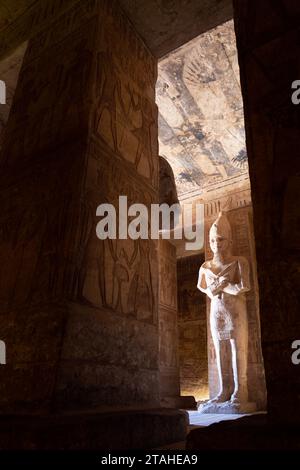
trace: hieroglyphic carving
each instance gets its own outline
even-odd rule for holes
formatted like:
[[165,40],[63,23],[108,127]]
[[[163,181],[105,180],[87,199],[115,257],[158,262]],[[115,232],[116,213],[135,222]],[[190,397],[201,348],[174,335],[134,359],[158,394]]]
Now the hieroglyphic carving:
[[[98,32],[98,42],[101,46],[101,37],[105,36],[106,42],[106,49],[99,47],[97,54],[96,63],[94,68],[95,78],[93,82],[97,84],[94,90],[94,104],[93,119],[95,136],[104,140],[111,149],[132,164],[134,170],[148,179],[155,188],[158,184],[158,156],[157,133],[157,110],[154,100],[155,92],[149,79],[155,75],[155,62],[147,50],[136,45],[136,38],[128,26],[128,22],[123,19],[118,25],[125,38],[120,45],[120,54],[115,54],[115,44],[120,42],[116,29],[111,29],[110,24],[101,17],[101,28]],[[145,75],[145,63],[149,69]],[[131,61],[134,56],[135,61]]]
[[205,217],[216,217],[219,211],[223,210],[228,211],[241,207],[251,206],[251,193],[250,189],[242,189],[231,194],[224,196],[223,194],[218,198],[211,200],[205,201]]
[[178,396],[180,392],[179,366],[178,345],[177,303],[177,287],[176,264],[176,249],[168,240],[159,240],[159,358],[160,380],[161,400],[171,396]]
[[[56,6],[51,4],[58,0],[48,0],[44,4],[44,9],[39,9],[34,12],[28,31],[34,32],[36,27],[43,18],[43,30],[39,33],[34,34],[26,55],[26,59],[29,63],[40,55],[45,53],[45,49],[55,46],[60,43],[80,28],[81,29],[83,24],[94,18],[99,18],[99,30],[98,43],[101,47],[105,43],[110,51],[114,51],[117,43],[121,49],[118,55],[118,60],[121,68],[125,74],[129,75],[139,88],[149,93],[149,89],[154,89],[156,74],[156,62],[145,46],[140,40],[136,38],[136,33],[126,16],[120,9],[116,0],[111,1],[107,0],[87,0],[83,2],[78,0],[70,0],[58,6],[58,10],[55,11]],[[60,7],[60,18],[56,18]],[[117,16],[118,22],[114,21]]]
[[[96,105],[95,114],[93,118],[94,123],[93,126],[95,133],[99,134],[110,146],[113,151],[120,154],[118,146],[117,129],[117,100],[121,105],[121,111],[118,110],[121,116],[126,112],[121,90],[121,85],[120,78],[117,72],[113,56],[111,51],[107,51],[103,52],[98,52],[96,61],[96,85],[95,89],[96,101]],[[108,123],[109,133],[105,127],[105,123],[108,119]]]
[[[92,1],[76,3],[57,22],[30,41],[26,56],[26,65],[22,70],[9,123],[11,129],[7,142],[3,144],[6,148],[5,161],[12,165],[17,157],[25,161],[25,157],[35,155],[54,142],[60,142],[66,139],[66,135],[76,135],[78,130],[86,128],[89,120],[88,104],[94,103],[94,120],[96,133],[108,143],[114,151],[132,163],[136,170],[150,180],[152,185],[157,186],[158,181],[157,114],[156,106],[154,102],[154,88],[152,79],[155,75],[156,63],[143,44],[136,40],[135,33],[121,12],[118,23],[112,28],[109,21],[114,13],[115,6],[106,2],[100,5]],[[124,49],[117,56],[114,52],[116,44],[114,40]],[[22,123],[16,116],[16,109],[18,116],[22,116]],[[56,58],[54,62],[50,59],[54,53]],[[97,55],[91,52],[96,49]],[[120,42],[120,36],[125,39]]]
[[[45,44],[45,40],[42,42],[38,34],[45,35],[45,30],[48,26],[65,12],[69,10],[74,4],[79,3],[86,5],[86,9],[89,10],[93,4],[94,8],[95,8],[97,0],[92,0],[84,2],[79,2],[79,0],[48,0],[41,3],[33,2],[22,14],[18,15],[14,22],[1,31],[1,39],[0,56],[5,56],[12,49],[17,46],[22,42],[27,40],[35,36],[39,38],[40,45]],[[65,34],[69,31],[68,28],[61,28]],[[70,15],[69,17],[69,24],[70,22]]]
[[176,310],[177,306],[177,288],[176,265],[174,268],[174,259],[171,254],[166,249],[164,253],[164,258],[160,262],[160,304],[167,306]]
[[[32,40],[27,52],[13,106],[3,156],[7,165],[12,166],[20,159],[25,167],[26,158],[40,157],[40,152],[50,146],[66,140],[68,135],[75,135],[77,130],[86,128],[88,121],[88,115],[85,111],[88,97],[98,98],[98,119],[100,120],[104,110],[111,112],[111,126],[114,144],[114,158],[117,151],[117,115],[125,122],[127,118],[122,100],[120,80],[118,68],[115,72],[112,50],[106,54],[98,51],[95,64],[97,77],[91,75],[93,57],[92,52],[96,24],[94,20],[82,26],[82,22],[96,13],[100,14],[100,23],[104,22],[106,15],[113,14],[113,10],[107,3],[99,10],[97,2],[85,2],[85,6],[77,4],[54,25],[44,31],[41,36]],[[155,310],[151,282],[151,273],[143,263],[149,264],[155,247],[144,247],[144,243],[135,242],[130,256],[125,249],[112,243],[104,243],[96,239],[93,227],[95,208],[101,201],[86,195],[79,210],[82,225],[76,260],[73,267],[73,280],[69,282],[68,292],[71,298],[87,302],[86,294],[87,290],[86,282],[87,272],[94,271],[100,276],[97,305],[107,306],[104,275],[95,265],[99,265],[109,255],[113,261],[112,271],[115,275],[111,307],[135,311],[141,302],[130,286],[133,282],[129,275],[121,273],[130,266],[133,270],[136,264],[135,279],[139,278],[139,283],[148,293],[148,309],[152,315]],[[125,32],[127,48],[134,37],[135,49],[143,68],[143,58],[147,60],[154,70],[154,61],[136,38],[124,17],[118,24]],[[41,259],[57,273],[53,265],[60,256],[55,256],[61,239],[57,238],[52,241],[58,246],[43,246],[49,254]],[[109,176],[110,188],[101,187],[102,201],[115,201],[117,192],[113,190],[115,173],[113,168]],[[137,155],[140,159],[140,149],[149,146],[149,139],[144,137],[149,131],[143,118],[138,128],[143,133],[137,143]],[[129,284],[130,299],[129,306],[123,306],[120,297],[125,281]],[[134,113],[133,93],[137,94],[138,102],[148,103],[148,99],[140,96],[131,79],[130,98],[131,109]],[[137,194],[129,188],[125,178],[119,194],[127,194],[131,191],[131,202],[137,202]],[[100,94],[101,86],[99,72],[103,63],[107,65],[107,74],[104,78],[105,85]],[[50,290],[56,293],[56,274],[50,274]],[[92,78],[96,84],[86,94],[87,84]],[[123,68],[129,73],[128,62],[119,59]],[[40,284],[48,282],[37,272]],[[81,24],[80,34],[71,33]],[[60,37],[56,29],[64,30],[64,36]],[[49,55],[55,53],[56,60],[52,62]],[[151,148],[148,154],[151,162],[153,157]],[[144,191],[140,191],[141,201],[144,200]],[[124,267],[119,259],[119,255],[123,256]],[[144,111],[140,104],[139,109],[141,116]],[[58,40],[68,38],[56,46]],[[117,100],[121,105],[121,110],[117,108]],[[146,285],[140,284],[146,277]],[[97,168],[97,175],[103,169]],[[148,81],[150,76],[144,75]],[[149,203],[154,199],[150,196]],[[57,227],[58,222],[51,227]],[[151,112],[150,102],[148,106]]]
[[160,333],[159,340],[160,360],[160,364],[161,368],[178,368],[179,363],[178,356],[178,346],[177,315],[171,310],[169,310],[161,306],[160,309]]
[[[120,89],[114,88],[116,115],[111,115],[116,127],[116,138],[120,139],[119,130],[122,126],[135,137],[132,131],[141,127],[140,111],[128,110],[131,89],[139,97],[135,103],[148,99],[155,127],[154,80],[156,63],[117,7],[117,2],[77,2],[69,18],[64,13],[56,25],[44,24],[44,33],[32,40],[23,65],[12,113],[8,123],[0,175],[5,203],[0,218],[2,233],[1,253],[7,253],[5,265],[1,266],[1,306],[14,315],[17,310],[29,315],[28,322],[32,323],[31,307],[52,306],[47,311],[45,327],[41,327],[36,349],[48,338],[47,319],[59,316],[58,330],[59,344],[53,355],[46,353],[47,360],[56,361],[51,370],[56,378],[58,391],[52,388],[44,392],[48,401],[65,389],[72,394],[88,383],[87,390],[93,397],[99,388],[99,380],[91,386],[89,379],[92,374],[84,368],[79,379],[75,372],[77,366],[72,349],[67,369],[71,374],[67,376],[60,372],[64,368],[65,338],[69,336],[76,343],[69,328],[74,316],[76,325],[80,328],[84,317],[91,332],[96,324],[100,332],[95,349],[95,360],[99,366],[102,359],[113,376],[110,360],[116,345],[115,339],[123,330],[129,336],[132,343],[128,356],[133,356],[119,370],[118,398],[126,391],[124,402],[129,401],[128,390],[132,390],[128,370],[131,364],[136,364],[135,356],[143,355],[142,346],[135,338],[145,335],[154,354],[145,354],[144,366],[139,365],[136,373],[139,378],[134,393],[138,399],[157,395],[158,357],[158,277],[157,242],[150,240],[99,240],[96,236],[96,207],[103,202],[110,202],[117,208],[119,195],[128,195],[128,204],[143,202],[147,207],[158,200],[157,171],[150,180],[149,175],[141,176],[132,162],[96,134],[92,126],[94,108],[105,114],[97,100],[97,54],[105,51],[112,52],[116,82],[120,82]],[[111,324],[111,333],[108,343],[110,350],[100,358],[105,334],[101,331],[104,315]],[[106,377],[103,400],[112,403],[107,390],[116,385],[114,379]],[[32,350],[27,337],[22,343],[22,348]],[[158,170],[158,155],[152,150],[154,165]],[[44,391],[37,385],[36,395],[43,398]],[[32,402],[34,393],[30,391],[25,399]],[[79,13],[89,6],[88,17]],[[32,378],[21,378],[27,387]],[[38,385],[41,372],[36,372]],[[16,376],[14,370],[10,381]],[[31,368],[36,370],[36,361]],[[149,146],[149,138],[144,146]]]
[[137,138],[138,142],[134,163],[135,167],[139,171],[141,162],[141,166],[146,163],[140,160],[144,160],[143,159],[147,161],[149,166],[149,177],[152,182],[154,170],[154,165],[153,161],[155,150],[157,153],[157,149],[153,148],[152,141],[153,143],[152,133],[153,135],[153,128],[156,122],[152,110],[152,105],[147,98],[142,98],[142,101],[138,96],[138,103],[139,104],[135,105],[133,99],[132,102],[133,111],[138,112],[140,116],[140,126],[132,130],[133,135]]
[[100,306],[133,316],[140,320],[148,322],[156,322],[157,296],[157,276],[155,272],[157,263],[156,244],[154,240],[136,240],[126,239],[106,240],[102,241],[97,238],[95,230],[98,220],[96,216],[96,206],[107,201],[115,206],[118,218],[119,195],[127,195],[129,205],[135,202],[143,202],[149,207],[156,197],[155,192],[138,182],[135,175],[126,173],[127,167],[122,168],[116,157],[105,153],[104,148],[95,140],[90,143],[87,160],[86,188],[82,210],[87,212],[85,225],[81,226],[82,231],[86,225],[87,235],[80,236],[79,252],[82,253],[75,297],[78,301],[96,306]]

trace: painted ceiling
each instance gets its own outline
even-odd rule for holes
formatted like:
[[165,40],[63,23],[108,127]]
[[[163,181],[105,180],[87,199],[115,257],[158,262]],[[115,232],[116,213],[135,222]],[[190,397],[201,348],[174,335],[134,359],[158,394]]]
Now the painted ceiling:
[[239,77],[239,70],[233,21],[231,20],[203,34],[170,54],[159,62],[156,100],[159,111],[159,154],[166,158],[173,168],[179,198],[183,199],[197,196],[205,191],[210,191],[248,177],[247,157],[246,153],[243,108]]

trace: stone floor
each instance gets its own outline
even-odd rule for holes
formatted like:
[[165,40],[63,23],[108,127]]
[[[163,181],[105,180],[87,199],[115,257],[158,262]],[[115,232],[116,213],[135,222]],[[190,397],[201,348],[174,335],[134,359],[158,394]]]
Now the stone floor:
[[[195,410],[187,410],[189,418],[189,423],[188,430],[191,431],[194,429],[207,427],[213,424],[218,423],[224,421],[236,420],[246,416],[257,415],[262,414],[266,414],[266,412],[260,412],[249,414],[203,414]],[[184,450],[186,447],[186,441],[182,441],[174,443],[158,448],[158,450],[162,450],[166,449],[173,450]]]
[[97,411],[91,412],[58,414],[38,416],[30,415],[0,415],[0,450],[24,449],[41,450],[84,450],[93,449],[102,450],[151,449],[170,444],[184,441],[188,431],[188,417],[186,412],[182,410],[160,408],[147,410]]
[[[256,413],[244,416],[239,415],[239,418],[227,419],[204,426],[192,425],[186,439],[186,450],[192,450],[205,451],[208,456],[210,452],[221,451],[238,451],[263,452],[271,455],[273,452],[300,451],[300,433],[299,426],[294,423],[276,420],[265,413]],[[193,421],[196,422],[196,417]]]
[[204,427],[222,421],[229,420],[238,419],[244,416],[248,416],[245,414],[203,414],[197,411],[188,411],[189,419],[189,424],[191,428],[198,427]]
[[[187,412],[189,416],[189,431],[193,430],[193,429],[205,427],[218,422],[238,419],[242,417],[247,416],[246,414],[203,414],[195,410],[191,410]],[[186,441],[181,441],[158,448],[158,450],[170,449],[171,450],[184,450],[186,446]]]

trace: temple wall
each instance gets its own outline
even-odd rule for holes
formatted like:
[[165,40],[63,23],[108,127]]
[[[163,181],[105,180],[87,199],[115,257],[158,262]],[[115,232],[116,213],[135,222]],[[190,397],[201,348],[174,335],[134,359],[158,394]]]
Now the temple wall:
[[159,240],[159,358],[160,380],[160,396],[161,404],[165,406],[179,398],[180,394],[179,361],[178,350],[178,324],[177,301],[177,283],[176,260],[176,248],[167,240]]
[[194,395],[196,400],[200,400],[208,398],[208,369],[207,346],[206,301],[205,297],[197,288],[197,281],[199,268],[205,258],[201,255],[188,256],[177,260],[178,309],[180,374],[181,391],[182,395]]
[[273,2],[243,1],[235,0],[234,4],[235,12],[235,22],[245,116],[246,136],[253,201],[253,216],[256,246],[258,277],[260,293],[260,310],[263,354],[264,358],[268,396],[268,413],[274,419],[281,419],[293,421],[299,419],[299,397],[300,383],[299,366],[294,365],[291,360],[292,350],[291,345],[294,340],[300,338],[299,295],[299,218],[298,214],[299,188],[299,160],[298,156],[300,119],[299,106],[293,104],[291,98],[292,92],[291,85],[293,81],[299,79],[300,71],[298,31],[300,12],[299,3],[285,1],[275,7]]
[[2,141],[4,137],[4,132],[10,111],[21,67],[27,45],[27,42],[25,42],[18,47],[7,57],[3,60],[0,59],[0,75],[1,79],[4,83],[5,89],[5,104],[1,100],[0,113],[0,150],[1,152]]

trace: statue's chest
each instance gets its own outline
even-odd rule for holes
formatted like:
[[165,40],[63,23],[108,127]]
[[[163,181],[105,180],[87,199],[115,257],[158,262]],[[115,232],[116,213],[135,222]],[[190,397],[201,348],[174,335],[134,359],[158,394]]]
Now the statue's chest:
[[239,274],[238,265],[237,261],[235,261],[221,269],[217,272],[214,272],[212,269],[208,268],[205,269],[205,276],[207,285],[208,285],[222,277],[224,277],[231,283],[236,283],[240,282],[240,278]]

